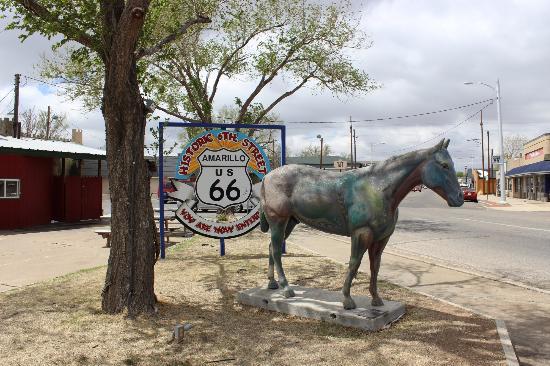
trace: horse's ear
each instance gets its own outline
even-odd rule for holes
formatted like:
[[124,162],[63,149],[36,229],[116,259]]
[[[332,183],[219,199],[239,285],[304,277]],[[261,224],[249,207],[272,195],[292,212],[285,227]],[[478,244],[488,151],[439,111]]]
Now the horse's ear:
[[445,139],[442,139],[438,144],[434,146],[434,151],[438,151],[442,149],[444,145],[445,141]]
[[450,141],[450,139],[446,139],[443,144],[443,146],[444,148],[448,148]]

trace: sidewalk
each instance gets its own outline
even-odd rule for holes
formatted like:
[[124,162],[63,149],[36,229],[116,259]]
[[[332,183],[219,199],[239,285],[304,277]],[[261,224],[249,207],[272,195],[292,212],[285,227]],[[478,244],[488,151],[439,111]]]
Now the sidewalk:
[[489,208],[499,210],[513,211],[534,212],[550,212],[550,202],[545,202],[533,200],[521,199],[516,198],[506,197],[506,204],[501,206],[500,201],[500,197],[493,195],[489,195],[487,201],[487,195],[478,195],[479,204],[480,203]]
[[0,292],[6,291],[77,271],[106,264],[109,254],[109,250],[105,248],[105,241],[94,232],[98,225],[79,224],[71,225],[58,224],[26,230],[0,231],[0,244],[2,248],[0,255]]
[[[390,282],[413,289],[413,290],[451,302],[492,318],[504,320],[507,326],[521,364],[528,365],[550,365],[550,294],[538,292],[475,275],[429,263],[422,259],[407,258],[397,253],[387,249],[383,254],[379,278]],[[287,241],[291,245],[297,245],[342,263],[347,263],[350,255],[350,245],[349,238],[325,235],[311,230],[306,231],[298,226]],[[366,255],[359,271],[369,273],[368,257]],[[346,274],[342,272],[342,281]]]

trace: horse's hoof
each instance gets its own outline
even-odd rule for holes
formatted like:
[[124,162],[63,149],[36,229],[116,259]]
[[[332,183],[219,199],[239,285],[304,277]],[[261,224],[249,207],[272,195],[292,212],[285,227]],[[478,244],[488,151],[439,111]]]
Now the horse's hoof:
[[373,298],[371,302],[371,305],[374,306],[383,306],[384,304],[381,298],[377,297],[378,298]]
[[354,301],[351,297],[346,297],[343,302],[343,306],[345,310],[349,310],[357,308],[356,307],[356,305]]
[[283,291],[283,294],[285,298],[295,297],[295,293],[293,289],[289,288],[288,288]]
[[270,279],[268,284],[267,287],[269,289],[274,290],[279,288],[279,285],[277,281],[273,279]]

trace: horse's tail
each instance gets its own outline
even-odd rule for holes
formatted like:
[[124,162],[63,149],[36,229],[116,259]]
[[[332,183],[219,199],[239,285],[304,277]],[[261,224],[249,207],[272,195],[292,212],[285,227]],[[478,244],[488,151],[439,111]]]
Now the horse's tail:
[[269,231],[269,224],[267,220],[263,211],[262,209],[260,212],[260,225],[261,231],[265,233]]

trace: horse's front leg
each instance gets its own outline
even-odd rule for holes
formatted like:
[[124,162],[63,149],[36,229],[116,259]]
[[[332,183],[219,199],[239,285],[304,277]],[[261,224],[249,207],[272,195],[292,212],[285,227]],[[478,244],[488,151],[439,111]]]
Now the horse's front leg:
[[384,304],[378,293],[377,282],[377,278],[380,266],[382,253],[390,237],[374,243],[368,249],[369,253],[370,269],[371,274],[369,291],[372,298],[371,302],[372,306],[383,306]]
[[366,228],[362,228],[355,231],[352,235],[351,256],[350,255],[349,267],[342,291],[344,298],[343,305],[345,309],[353,309],[357,307],[350,295],[350,290],[353,279],[355,278],[364,254],[371,244],[373,239],[372,229]]
[[288,219],[283,222],[275,223],[270,223],[271,237],[271,252],[274,263],[275,268],[277,271],[279,281],[279,285],[283,288],[283,294],[286,298],[295,296],[294,291],[290,287],[285,275],[282,265],[282,247],[285,236],[285,232]]

